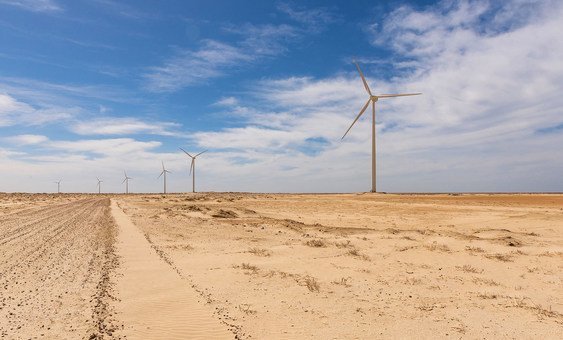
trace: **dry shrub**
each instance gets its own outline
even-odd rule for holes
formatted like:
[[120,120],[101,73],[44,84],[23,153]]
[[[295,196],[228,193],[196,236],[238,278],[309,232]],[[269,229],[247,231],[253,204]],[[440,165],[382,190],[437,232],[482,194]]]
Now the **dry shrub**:
[[241,268],[244,270],[250,271],[251,272],[255,274],[256,273],[260,270],[259,269],[257,266],[252,265],[248,263],[241,263],[243,264],[239,267],[240,266],[234,266],[234,268]]
[[425,248],[431,251],[432,251],[451,252],[450,248],[446,245],[442,244],[433,243],[429,245],[425,245]]
[[467,246],[465,247],[466,251],[468,251],[472,253],[481,253],[485,252],[483,248],[471,246]]
[[363,260],[367,261],[371,261],[370,260],[369,256],[366,255],[361,253],[357,248],[352,248],[346,253],[349,255],[360,258]]
[[406,246],[404,247],[395,247],[396,251],[401,252],[407,251],[407,250],[419,248],[416,246]]
[[313,247],[325,247],[327,246],[325,241],[321,239],[312,239],[314,240],[309,240],[306,242],[304,243],[308,246]]
[[320,290],[320,285],[316,279],[316,278],[313,277],[308,275],[302,279],[306,287],[312,292],[319,292]]
[[539,268],[537,267],[529,268],[528,266],[527,269],[528,273],[533,273],[539,270]]
[[241,304],[238,306],[239,310],[248,315],[252,315],[257,314],[257,311],[250,308],[252,306],[249,304]]
[[479,293],[477,296],[483,299],[496,299],[500,297],[499,295],[492,293]]
[[344,248],[353,247],[353,246],[350,241],[351,240],[347,240],[344,242],[335,242],[335,246],[338,248]]
[[485,257],[491,259],[500,261],[505,262],[512,262],[513,260],[513,256],[509,254],[503,254],[498,253],[494,254],[489,254],[485,255]]
[[491,286],[497,286],[501,285],[497,282],[491,279],[475,278],[473,280],[474,283],[479,284],[483,284]]
[[472,273],[481,273],[485,270],[481,269],[479,269],[474,267],[470,265],[464,265],[462,266],[456,266],[457,269],[465,272]]
[[271,256],[272,252],[271,251],[267,249],[253,247],[255,248],[249,248],[248,252],[254,255],[263,257],[267,257]]
[[237,218],[238,216],[236,213],[230,210],[226,210],[220,209],[215,213],[211,215],[214,217],[219,218]]
[[341,285],[347,287],[352,287],[350,286],[352,285],[347,282],[352,278],[350,277],[346,277],[348,278],[343,277],[339,279],[341,280],[335,280],[331,282],[336,285]]
[[545,252],[540,254],[537,256],[553,257],[558,256],[562,256],[563,254],[563,252],[559,251],[547,251]]

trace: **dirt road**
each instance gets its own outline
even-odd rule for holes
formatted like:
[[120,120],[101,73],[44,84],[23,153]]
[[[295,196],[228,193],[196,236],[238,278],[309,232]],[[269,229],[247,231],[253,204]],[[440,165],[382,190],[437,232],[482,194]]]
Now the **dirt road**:
[[111,299],[110,274],[117,263],[114,248],[116,228],[111,215],[108,198],[89,198],[60,203],[35,206],[32,201],[24,209],[3,215],[0,220],[0,337],[12,339],[30,338],[65,339],[98,338],[114,334],[118,326],[112,318],[108,303]]

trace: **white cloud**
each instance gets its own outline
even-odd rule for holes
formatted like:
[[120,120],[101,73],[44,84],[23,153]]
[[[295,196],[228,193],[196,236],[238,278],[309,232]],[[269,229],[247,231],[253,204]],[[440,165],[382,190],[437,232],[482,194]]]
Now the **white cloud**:
[[78,112],[78,108],[59,108],[55,107],[43,108],[36,108],[26,103],[19,101],[10,95],[0,93],[0,127],[4,126],[23,125],[31,126],[42,125],[67,120],[74,116]]
[[23,134],[25,135],[19,135],[7,138],[6,139],[10,142],[14,144],[22,146],[39,144],[48,141],[48,137],[41,135]]
[[336,21],[336,17],[333,12],[328,9],[323,7],[315,8],[296,8],[288,3],[279,3],[277,7],[279,11],[286,14],[292,19],[300,23],[305,25],[309,30],[318,31],[323,29],[329,24]]
[[233,106],[238,105],[238,101],[235,97],[229,96],[231,97],[224,97],[219,100],[215,103],[215,105],[222,106]]
[[14,6],[26,10],[36,12],[57,12],[63,10],[58,3],[52,0],[0,0],[0,5],[2,4]]
[[143,134],[165,135],[169,136],[177,134],[170,129],[178,128],[180,124],[165,122],[155,122],[143,121],[136,118],[127,117],[125,118],[119,118],[107,117],[86,121],[79,121],[70,126],[70,130],[75,133],[81,135],[120,135]]
[[150,72],[145,76],[148,82],[147,87],[150,91],[161,92],[173,91],[180,88],[199,83],[211,78],[215,78],[221,76],[225,72],[225,68],[248,62],[255,58],[238,47],[212,40],[203,41],[203,46],[199,49],[194,51],[190,50],[182,50],[175,56],[165,61],[163,66],[153,67]]

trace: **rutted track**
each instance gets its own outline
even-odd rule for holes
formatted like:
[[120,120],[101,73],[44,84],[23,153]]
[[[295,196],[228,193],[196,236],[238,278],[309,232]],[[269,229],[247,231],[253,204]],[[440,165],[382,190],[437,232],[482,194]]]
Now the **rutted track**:
[[28,338],[117,338],[115,322],[109,303],[112,298],[111,279],[117,263],[114,246],[117,231],[110,211],[108,198],[89,198],[22,211],[0,217],[0,337],[13,339]]

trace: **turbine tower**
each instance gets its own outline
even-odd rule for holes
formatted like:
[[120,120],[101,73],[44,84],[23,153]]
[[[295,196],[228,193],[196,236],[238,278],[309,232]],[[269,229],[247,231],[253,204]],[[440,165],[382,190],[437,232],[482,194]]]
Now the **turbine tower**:
[[379,99],[406,96],[411,96],[423,94],[421,93],[388,94],[373,95],[361,70],[357,62],[354,62],[362,80],[364,86],[369,96],[367,101],[358,114],[350,126],[341,139],[343,139],[348,133],[356,122],[362,115],[366,110],[370,103],[372,104],[372,187],[371,192],[376,192],[376,125],[375,104]]
[[164,194],[168,193],[167,192],[166,187],[167,180],[166,182],[167,177],[167,173],[171,173],[170,171],[166,170],[164,164],[162,160],[162,171],[158,177],[159,179],[162,175],[163,176],[164,184]]
[[95,177],[97,178],[97,182],[98,194],[101,194],[101,184],[103,181],[98,178],[99,177]]
[[128,187],[129,180],[134,179],[129,177],[128,177],[125,171],[124,172],[125,177],[124,179],[122,183],[122,184],[125,183],[126,185],[126,194],[130,193],[129,192],[129,185]]
[[58,181],[53,182],[57,184],[57,193],[60,194],[60,184],[62,181],[62,179],[61,179]]
[[185,154],[191,158],[190,172],[189,172],[192,176],[192,192],[195,193],[195,159],[200,155],[208,151],[208,150],[203,151],[193,156],[186,151],[184,149],[180,148]]

